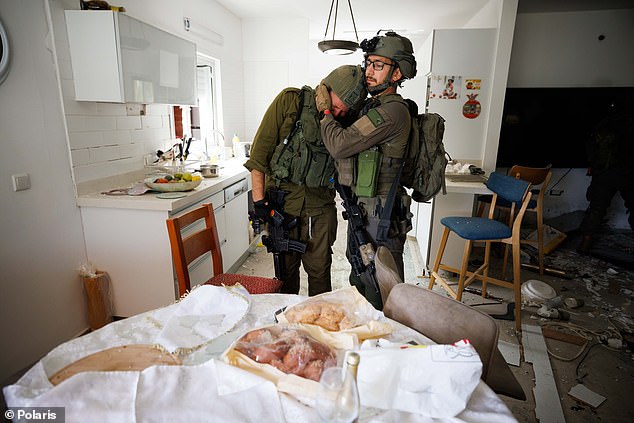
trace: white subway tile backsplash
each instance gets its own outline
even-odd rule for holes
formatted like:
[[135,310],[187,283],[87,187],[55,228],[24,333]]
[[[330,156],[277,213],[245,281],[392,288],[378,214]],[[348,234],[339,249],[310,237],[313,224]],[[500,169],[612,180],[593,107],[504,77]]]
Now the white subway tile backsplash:
[[79,166],[75,166],[73,169],[76,183],[81,183],[107,177],[134,171],[141,169],[143,166],[142,158],[137,157],[111,161]]
[[104,132],[104,141],[105,145],[120,144],[126,144],[132,142],[131,131],[127,130],[119,130],[115,131]]
[[165,115],[169,114],[169,111],[171,106],[162,104],[150,104],[146,105],[146,115]]
[[[125,104],[112,103],[76,102],[73,97],[63,99],[66,114],[74,173],[76,182],[81,183],[143,169],[143,155],[150,153],[154,153],[159,149],[168,150],[176,140],[171,139],[170,125],[170,105],[146,105],[146,115],[136,115],[128,116]],[[69,87],[74,95],[71,79]]]
[[116,129],[116,122],[114,117],[104,116],[67,116],[68,128],[70,132],[89,131],[107,131]]
[[120,146],[116,145],[117,146],[109,146],[94,148],[89,149],[90,153],[90,163],[96,163],[115,160],[119,159],[121,156],[121,151]]
[[159,114],[159,116],[154,115],[156,116],[141,116],[141,121],[143,129],[144,128],[162,128],[162,118]]
[[111,103],[101,103],[97,102],[96,105],[96,110],[98,115],[119,116],[126,116],[126,109],[125,104]]
[[164,128],[148,128],[150,129],[145,129],[133,131],[130,131],[132,141],[141,141],[157,139],[158,140],[170,140],[169,131]]
[[96,103],[92,102],[79,102],[75,100],[70,98],[63,98],[64,109],[67,116],[74,115],[96,115]]
[[76,166],[81,165],[89,164],[90,162],[90,158],[89,149],[85,148],[83,149],[71,150],[72,163]]
[[121,157],[141,157],[147,152],[145,152],[143,143],[136,143],[134,144],[128,144],[120,146],[120,151]]
[[[92,147],[98,147],[104,145],[103,132],[72,132],[72,130],[69,134],[69,142],[71,150]],[[73,116],[67,116],[69,122],[69,126]]]
[[141,122],[141,116],[122,116],[116,118],[116,129],[142,129]]

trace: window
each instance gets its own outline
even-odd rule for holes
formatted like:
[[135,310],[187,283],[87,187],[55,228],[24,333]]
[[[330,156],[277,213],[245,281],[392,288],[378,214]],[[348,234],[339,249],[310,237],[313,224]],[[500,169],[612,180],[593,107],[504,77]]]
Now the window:
[[198,107],[184,106],[173,106],[175,137],[180,139],[193,137],[189,152],[191,158],[195,160],[206,160],[212,157],[220,157],[223,150],[224,144],[224,137],[221,126],[219,91],[218,63],[214,58],[198,54],[197,77]]

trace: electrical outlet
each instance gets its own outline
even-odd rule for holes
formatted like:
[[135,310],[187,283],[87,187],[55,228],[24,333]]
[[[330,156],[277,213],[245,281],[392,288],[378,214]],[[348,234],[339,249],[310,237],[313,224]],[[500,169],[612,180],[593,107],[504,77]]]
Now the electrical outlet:
[[126,105],[126,112],[127,116],[144,116],[146,113],[146,108],[144,104],[128,103]]
[[30,178],[29,174],[25,173],[21,174],[16,174],[12,175],[13,188],[17,193],[17,191],[26,190],[30,188],[31,187]]

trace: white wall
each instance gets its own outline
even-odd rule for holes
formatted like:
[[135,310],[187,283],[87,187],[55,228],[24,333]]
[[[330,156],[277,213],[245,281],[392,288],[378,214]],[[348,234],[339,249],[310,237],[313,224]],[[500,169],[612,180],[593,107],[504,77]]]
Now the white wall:
[[[86,259],[79,209],[76,207],[59,89],[45,10],[45,0],[31,0],[24,2],[0,0],[0,16],[9,34],[13,54],[10,72],[0,88],[0,144],[4,150],[0,157],[0,231],[2,238],[0,245],[0,320],[0,381],[38,359],[59,343],[72,337],[87,327],[83,289],[77,270]],[[27,172],[31,177],[31,189],[17,192],[12,189],[11,174]]]
[[[634,86],[634,9],[618,10],[550,13],[529,13],[517,15],[508,80],[508,87],[591,87]],[[545,217],[555,217],[569,212],[587,209],[585,191],[590,182],[585,169],[574,169],[565,175],[568,169],[554,169],[551,185],[563,177],[555,189],[563,190],[562,196],[547,196],[545,200]],[[622,198],[616,195],[608,214],[609,224],[617,228],[630,228]],[[603,42],[596,38],[601,34],[607,35]]]
[[285,18],[247,19],[243,20],[244,62],[244,80],[245,94],[244,98],[245,132],[244,141],[251,141],[258,128],[264,113],[276,95],[283,89],[289,87],[315,86],[336,67],[346,64],[362,64],[362,54],[359,49],[355,54],[340,56],[327,56],[317,48],[318,40],[308,39],[309,23],[307,19],[283,17]]

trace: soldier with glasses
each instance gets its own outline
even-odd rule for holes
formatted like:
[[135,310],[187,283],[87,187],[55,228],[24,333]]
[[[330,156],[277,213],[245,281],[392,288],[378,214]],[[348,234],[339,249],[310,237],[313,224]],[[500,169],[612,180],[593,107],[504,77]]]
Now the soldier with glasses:
[[[386,246],[394,257],[400,277],[404,281],[403,251],[407,233],[411,228],[410,197],[399,182],[402,161],[405,155],[411,126],[411,117],[408,103],[397,93],[397,89],[404,80],[412,78],[416,75],[416,64],[410,40],[392,31],[360,43],[364,53],[365,82],[371,96],[362,109],[360,118],[347,128],[338,123],[328,111],[329,107],[321,86],[317,90],[317,104],[323,114],[321,122],[321,131],[324,144],[336,161],[339,184],[349,191],[363,210],[365,227],[375,246]],[[360,280],[353,272],[350,278],[351,283],[377,308],[382,308],[380,293]],[[347,255],[352,264],[354,253],[350,241],[351,234],[349,222]]]

